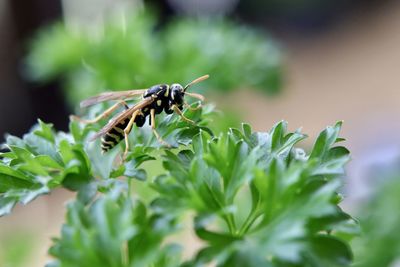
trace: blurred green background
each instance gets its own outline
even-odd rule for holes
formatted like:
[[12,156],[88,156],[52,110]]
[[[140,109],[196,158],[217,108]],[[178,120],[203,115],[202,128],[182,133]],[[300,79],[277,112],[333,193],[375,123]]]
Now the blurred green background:
[[[242,121],[250,122],[255,130],[267,130],[277,121],[285,118],[293,128],[301,127],[313,137],[319,130],[339,119],[345,119],[343,135],[348,139],[347,145],[352,152],[353,160],[348,169],[344,207],[359,219],[363,230],[360,238],[354,242],[356,266],[397,266],[400,259],[399,211],[400,207],[399,133],[400,98],[399,83],[400,55],[398,51],[400,44],[400,4],[395,1],[345,1],[309,0],[295,1],[257,0],[181,1],[177,0],[151,1],[81,1],[75,0],[53,1],[48,0],[22,1],[1,0],[0,5],[0,60],[0,93],[0,133],[23,135],[38,118],[54,123],[57,129],[66,130],[69,113],[81,112],[76,106],[80,100],[106,90],[144,88],[159,83],[186,82],[207,73],[212,77],[202,86],[196,86],[195,91],[206,95],[208,102],[214,102],[225,115],[215,119],[215,125],[221,129],[236,126]],[[0,266],[37,266],[41,266],[48,260],[47,251],[51,237],[57,235],[64,217],[64,201],[74,196],[71,192],[60,191],[50,196],[43,197],[26,207],[18,207],[12,215],[0,219]]]
[[224,93],[243,87],[258,88],[270,93],[276,93],[282,86],[281,56],[277,46],[261,32],[231,22],[221,18],[176,18],[158,31],[155,31],[155,15],[149,11],[128,11],[119,19],[109,18],[101,26],[74,31],[61,24],[53,26],[49,29],[44,29],[32,43],[32,51],[27,58],[28,76],[35,80],[46,81],[60,77],[65,81],[64,91],[72,107],[85,98],[107,90],[146,88],[159,83],[186,83],[198,76],[209,73],[213,77],[207,81],[209,87]]

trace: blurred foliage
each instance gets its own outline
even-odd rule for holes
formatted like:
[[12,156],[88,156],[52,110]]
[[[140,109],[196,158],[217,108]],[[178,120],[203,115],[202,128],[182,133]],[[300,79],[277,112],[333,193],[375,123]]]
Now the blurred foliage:
[[360,224],[362,228],[363,235],[359,238],[355,240],[356,260],[355,267],[398,266],[400,259],[400,176],[397,175],[386,181],[380,182],[383,184],[376,186],[374,196],[360,209]]
[[155,30],[156,19],[148,12],[130,14],[123,23],[110,20],[101,26],[87,30],[74,31],[59,23],[42,30],[31,44],[31,51],[27,59],[28,73],[35,80],[46,81],[59,77],[64,79],[65,91],[71,104],[75,104],[85,98],[106,90],[116,90],[134,88],[146,88],[154,84],[179,82],[185,83],[203,74],[210,74],[212,78],[206,83],[213,89],[228,91],[242,87],[254,87],[273,93],[279,90],[282,84],[281,54],[275,43],[270,39],[265,38],[264,33],[220,19],[178,19],[166,25],[160,30]]
[[34,245],[36,241],[33,233],[30,233],[25,230],[21,229],[17,232],[2,233],[0,247],[0,265],[3,267],[22,267],[29,266],[28,262],[32,258],[35,247]]

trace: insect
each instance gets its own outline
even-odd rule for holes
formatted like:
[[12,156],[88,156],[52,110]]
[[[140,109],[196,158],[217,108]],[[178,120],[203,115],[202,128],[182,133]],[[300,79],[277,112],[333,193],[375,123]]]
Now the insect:
[[[106,92],[82,101],[80,107],[88,107],[106,101],[115,100],[118,102],[112,106],[95,118],[90,120],[85,119],[75,116],[70,116],[75,120],[85,123],[95,123],[104,118],[108,117],[118,108],[122,106],[126,109],[114,117],[98,132],[89,140],[92,141],[101,137],[101,145],[103,153],[108,151],[114,147],[125,138],[125,150],[123,156],[124,160],[129,150],[128,136],[131,131],[134,124],[138,127],[142,127],[145,123],[147,117],[150,115],[149,122],[154,134],[161,144],[169,146],[160,136],[156,129],[156,124],[155,115],[164,112],[168,114],[176,113],[185,121],[194,124],[193,121],[185,117],[182,111],[184,107],[190,107],[184,99],[185,95],[199,99],[200,101],[204,101],[204,97],[200,94],[187,92],[188,88],[193,85],[209,78],[209,75],[204,75],[192,81],[185,86],[175,83],[171,85],[165,84],[154,85],[147,89],[139,89],[115,92]],[[126,102],[142,94],[142,99],[136,104],[130,107]]]

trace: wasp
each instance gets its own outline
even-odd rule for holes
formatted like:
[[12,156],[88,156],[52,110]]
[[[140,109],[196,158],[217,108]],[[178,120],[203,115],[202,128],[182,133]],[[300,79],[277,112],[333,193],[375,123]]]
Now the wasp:
[[[156,123],[155,116],[163,112],[168,114],[177,113],[184,121],[194,124],[193,121],[185,117],[182,111],[184,107],[190,108],[189,104],[184,100],[185,95],[199,99],[200,101],[204,101],[204,97],[200,94],[187,92],[188,88],[193,85],[209,78],[209,75],[204,75],[192,81],[183,87],[181,84],[175,83],[170,85],[166,84],[158,84],[146,89],[138,89],[114,92],[105,92],[96,96],[87,99],[81,102],[80,106],[84,108],[106,101],[114,100],[118,102],[93,119],[85,119],[75,116],[70,116],[75,120],[85,123],[95,123],[110,116],[114,111],[122,106],[125,109],[114,117],[98,132],[89,141],[93,141],[101,137],[101,145],[103,153],[109,151],[125,138],[125,150],[122,158],[125,159],[129,150],[128,136],[134,125],[141,127],[145,124],[147,116],[149,119],[149,123],[156,138],[164,145],[169,146],[161,137],[156,130]],[[129,107],[126,101],[132,100],[142,94],[142,99],[134,105]],[[196,109],[202,106],[200,104]]]

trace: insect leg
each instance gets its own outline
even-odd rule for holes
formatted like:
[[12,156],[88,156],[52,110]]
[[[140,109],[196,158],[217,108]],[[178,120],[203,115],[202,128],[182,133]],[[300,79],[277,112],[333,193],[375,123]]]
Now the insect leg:
[[156,129],[155,114],[155,109],[151,109],[150,112],[151,127],[153,131],[154,134],[160,143],[161,143],[165,146],[170,147],[170,145],[161,138]]
[[191,97],[199,99],[200,101],[204,101],[205,99],[205,97],[203,95],[195,93],[185,92],[185,95],[187,95]]
[[184,116],[184,115],[180,109],[175,105],[172,105],[172,109],[185,121],[192,124],[195,124],[195,122],[191,120]]
[[191,107],[191,105],[186,102],[184,102],[184,107],[185,107],[190,110],[193,111],[195,111],[203,107],[201,103],[200,104],[200,101],[196,107]]
[[136,110],[132,115],[130,120],[129,120],[128,124],[125,128],[124,130],[125,146],[125,150],[123,156],[123,160],[125,160],[128,152],[129,150],[129,143],[128,136],[131,130],[136,117],[140,110]]
[[84,119],[77,116],[73,115],[70,116],[71,120],[76,120],[80,122],[89,124],[98,122],[98,121],[111,115],[111,113],[117,109],[120,105],[122,105],[126,108],[129,108],[126,102],[122,100],[119,100],[118,102],[96,117],[97,118],[91,119]]

